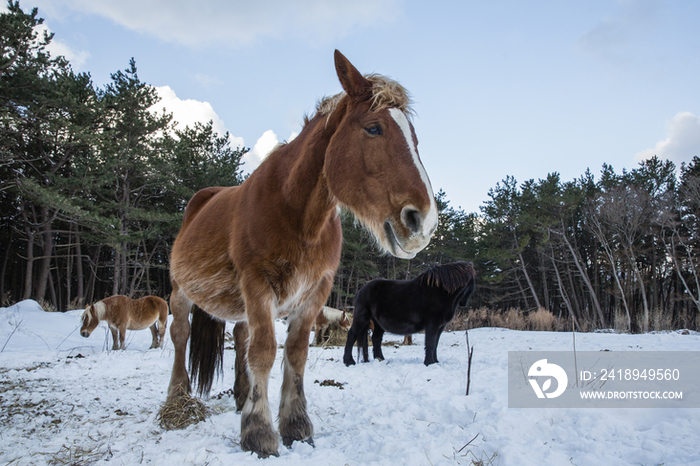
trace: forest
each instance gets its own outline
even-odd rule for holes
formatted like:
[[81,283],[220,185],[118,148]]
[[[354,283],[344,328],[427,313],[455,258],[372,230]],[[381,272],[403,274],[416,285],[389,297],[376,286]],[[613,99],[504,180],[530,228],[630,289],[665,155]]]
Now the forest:
[[[228,134],[218,135],[210,122],[176,130],[171,114],[150,111],[158,99],[155,88],[139,79],[135,59],[111,75],[111,83],[97,89],[88,73],[75,73],[65,57],[52,57],[46,48],[53,36],[36,32],[42,21],[36,9],[27,12],[10,0],[7,12],[0,14],[0,293],[3,306],[25,299],[36,299],[46,310],[67,311],[114,294],[136,297],[150,294],[169,297],[168,256],[188,200],[197,190],[211,185],[228,186],[242,183],[241,158],[249,149],[231,147]],[[618,173],[610,165],[601,166],[598,178],[589,170],[576,179],[564,182],[556,172],[521,182],[508,175],[489,191],[477,214],[452,206],[443,190],[436,192],[441,222],[429,246],[410,261],[380,254],[373,242],[349,214],[343,214],[344,244],[329,306],[351,309],[354,292],[373,278],[412,279],[429,267],[458,260],[473,260],[477,274],[477,289],[468,306],[494,316],[515,310],[523,315],[544,310],[580,331],[611,328],[632,333],[675,328],[700,329],[700,156],[681,166],[655,157],[642,162],[634,169]]]

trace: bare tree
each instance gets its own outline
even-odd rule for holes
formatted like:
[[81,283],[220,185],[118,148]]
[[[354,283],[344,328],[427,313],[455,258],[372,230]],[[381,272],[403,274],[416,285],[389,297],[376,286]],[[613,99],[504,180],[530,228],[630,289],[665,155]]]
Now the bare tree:
[[651,211],[651,205],[649,193],[641,188],[634,186],[616,186],[598,196],[589,207],[587,214],[588,227],[591,232],[601,244],[611,265],[616,282],[620,290],[628,321],[628,328],[631,329],[631,321],[629,307],[626,301],[624,290],[619,278],[619,270],[616,265],[618,261],[614,249],[615,244],[620,250],[622,255],[626,258],[634,277],[634,280],[639,287],[643,305],[643,313],[641,330],[646,333],[649,329],[650,313],[645,282],[638,264],[638,258],[637,243],[649,222]]

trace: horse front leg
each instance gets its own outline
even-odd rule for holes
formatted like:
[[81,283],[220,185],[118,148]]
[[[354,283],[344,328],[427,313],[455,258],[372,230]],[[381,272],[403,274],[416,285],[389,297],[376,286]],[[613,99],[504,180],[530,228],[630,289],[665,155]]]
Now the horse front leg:
[[439,362],[437,358],[437,349],[441,335],[443,332],[447,324],[443,325],[442,325],[438,328],[435,340],[435,346],[433,350],[433,358],[435,363]]
[[240,413],[250,392],[250,380],[248,374],[247,354],[248,348],[248,337],[249,335],[247,322],[242,321],[235,324],[233,332],[235,351],[236,352],[235,363],[234,397],[236,405],[236,410]]
[[170,329],[170,334],[174,349],[174,357],[173,368],[168,389],[167,403],[175,402],[180,398],[190,394],[191,390],[190,385],[190,380],[186,368],[186,348],[190,333],[190,327],[189,316],[192,306],[192,302],[182,293],[173,281],[173,292],[170,299],[170,306],[173,316],[173,320]]
[[310,331],[315,314],[306,313],[310,315],[300,315],[290,319],[287,338],[285,344],[283,364],[284,370],[279,416],[279,426],[284,446],[290,447],[294,441],[303,441],[313,445],[313,426],[307,412],[307,404],[304,391],[304,372],[308,354]]
[[431,364],[437,363],[436,350],[440,334],[440,328],[434,325],[427,325],[425,331],[425,353],[424,364],[427,366]]
[[257,290],[246,295],[244,291],[249,336],[247,358],[250,389],[247,399],[243,407],[241,419],[241,449],[254,452],[262,459],[273,455],[278,457],[279,437],[273,427],[268,397],[268,390],[269,374],[274,362],[277,346],[274,330],[274,324],[272,312],[272,293]]
[[357,339],[358,333],[358,329],[353,320],[353,324],[349,330],[346,339],[346,343],[344,352],[343,361],[346,366],[353,365],[355,364],[352,354],[353,347]]

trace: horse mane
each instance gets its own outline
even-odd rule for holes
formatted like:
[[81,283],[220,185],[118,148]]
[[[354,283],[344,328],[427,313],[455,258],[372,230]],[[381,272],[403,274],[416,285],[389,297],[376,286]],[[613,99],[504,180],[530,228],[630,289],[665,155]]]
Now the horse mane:
[[90,324],[93,318],[92,314],[90,311],[91,307],[95,309],[95,313],[98,320],[103,320],[105,316],[106,310],[105,304],[101,301],[99,301],[93,304],[92,304],[86,308],[81,317],[81,321],[87,314],[87,324]]
[[[399,83],[389,78],[379,74],[369,74],[364,77],[372,83],[372,104],[369,111],[377,112],[387,108],[396,108],[400,110],[409,117],[414,114],[412,107],[412,100],[407,90]],[[304,124],[308,123],[312,118],[318,115],[330,115],[336,108],[346,94],[344,91],[335,95],[323,98],[317,105],[315,114],[310,117],[305,117]]]
[[449,293],[453,293],[467,285],[470,281],[474,279],[475,274],[472,262],[465,262],[461,261],[443,265],[439,265],[432,267],[419,275],[415,280],[420,284],[433,287],[438,287]]

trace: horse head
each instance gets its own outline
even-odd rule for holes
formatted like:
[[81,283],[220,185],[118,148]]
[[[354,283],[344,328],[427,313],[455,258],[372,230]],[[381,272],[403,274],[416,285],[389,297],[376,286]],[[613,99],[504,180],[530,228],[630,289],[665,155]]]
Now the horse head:
[[340,319],[338,323],[340,327],[346,330],[350,328],[351,324],[347,312],[343,311]]
[[99,319],[94,304],[91,304],[86,308],[81,317],[82,327],[81,325],[80,334],[81,336],[86,338],[90,336],[99,323]]
[[328,113],[326,128],[333,131],[325,153],[324,172],[329,190],[340,204],[350,209],[375,237],[382,249],[399,258],[411,259],[427,245],[438,224],[438,211],[429,179],[418,155],[417,140],[411,121],[410,99],[405,89],[393,80],[377,75],[364,76],[336,49],[335,62],[337,74],[345,92],[330,100],[333,107]]

